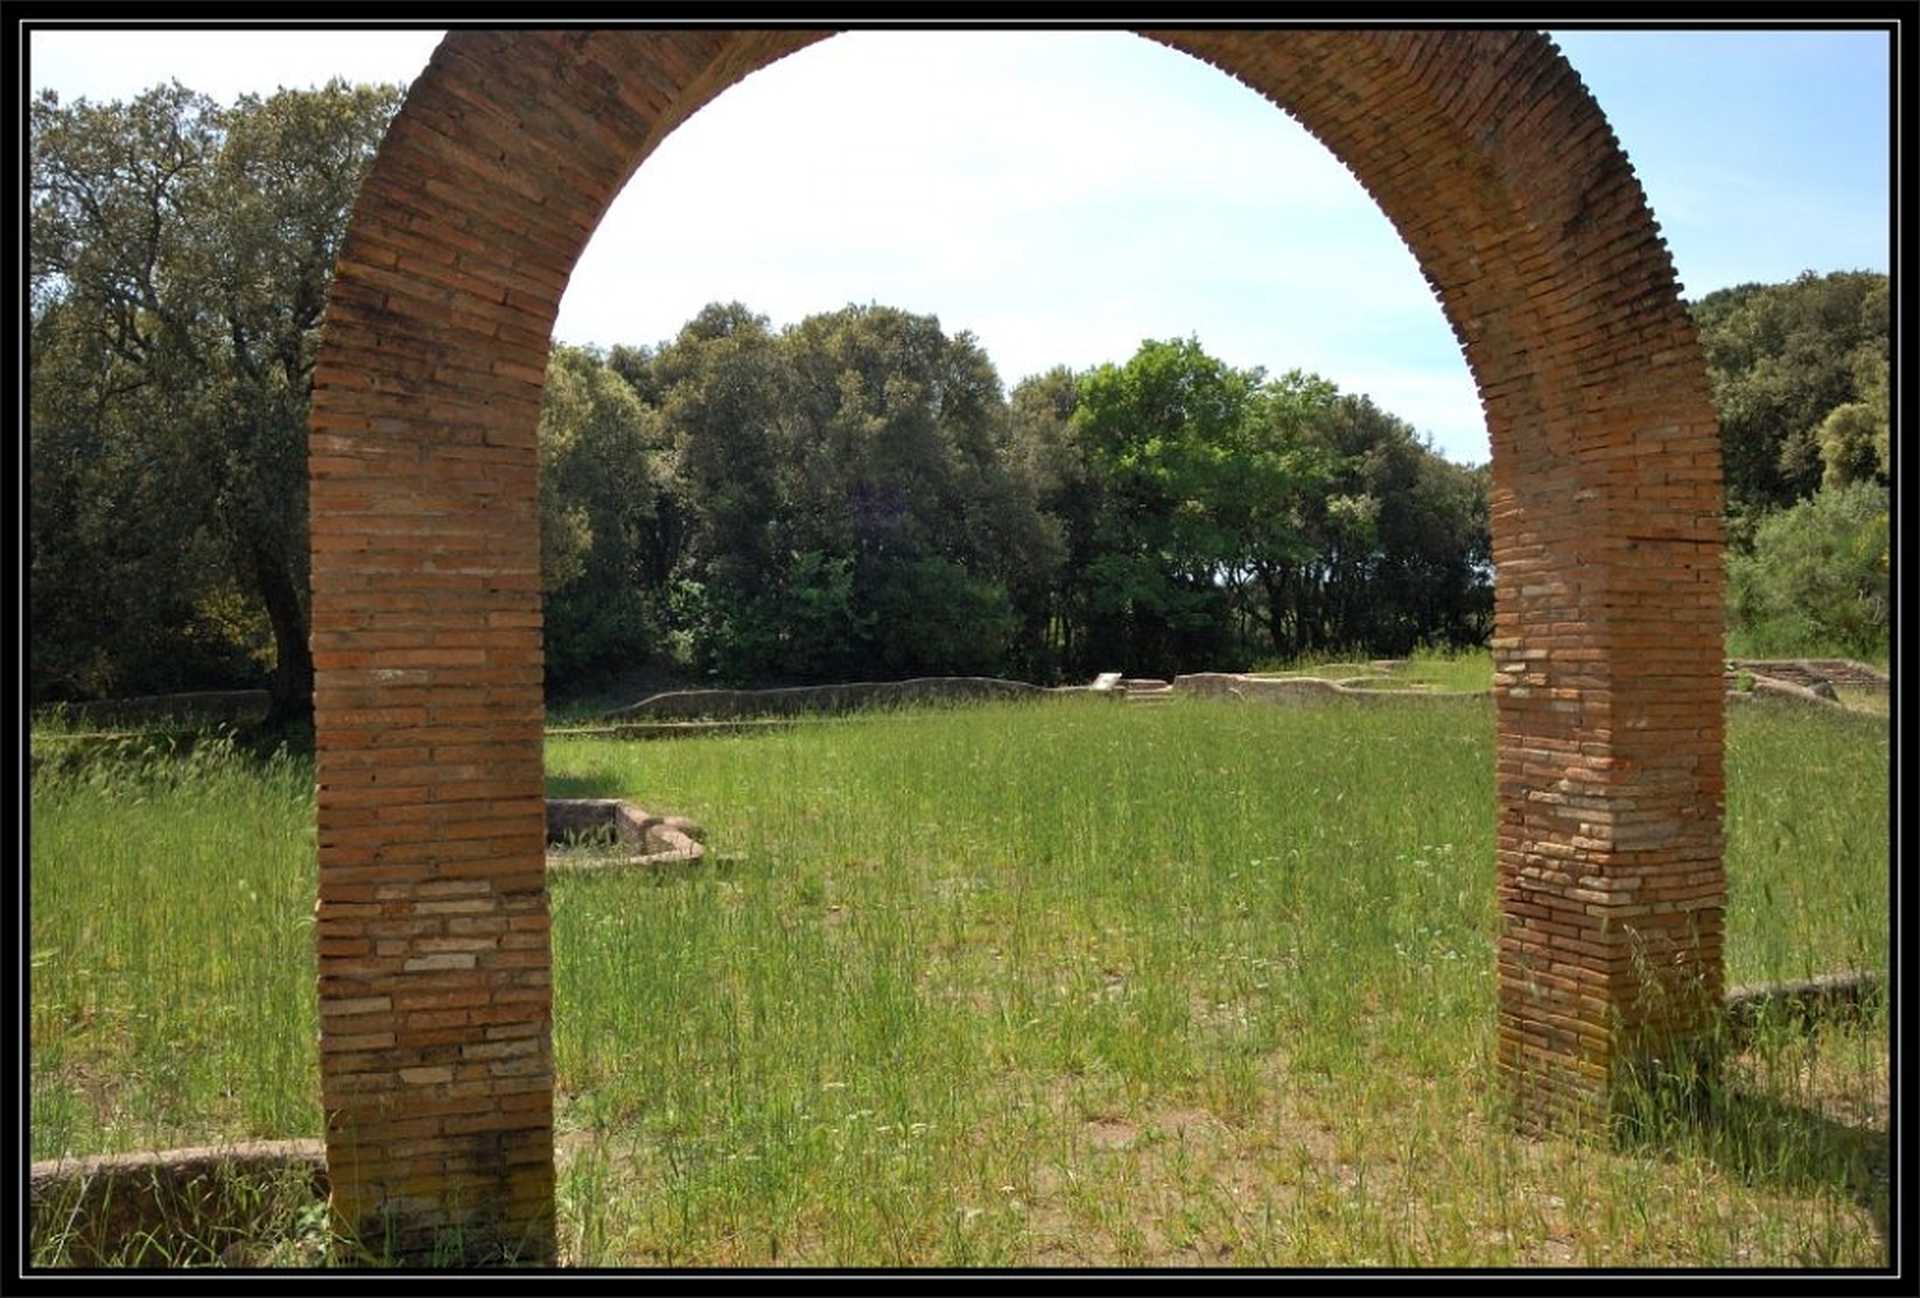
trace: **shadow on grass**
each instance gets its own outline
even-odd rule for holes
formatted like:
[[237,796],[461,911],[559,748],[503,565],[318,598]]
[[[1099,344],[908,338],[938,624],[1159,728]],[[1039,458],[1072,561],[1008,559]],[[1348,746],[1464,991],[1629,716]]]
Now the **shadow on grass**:
[[1870,1216],[1884,1250],[1890,1243],[1890,1137],[1888,1132],[1840,1121],[1821,1111],[1773,1097],[1735,1091],[1727,1098],[1715,1120],[1720,1138],[1708,1148],[1710,1158],[1727,1173],[1786,1192],[1811,1193],[1822,1187],[1841,1187],[1853,1202]]
[[1736,1079],[1689,1086],[1661,1086],[1656,1094],[1642,1094],[1619,1116],[1618,1148],[1663,1160],[1684,1155],[1699,1157],[1747,1185],[1804,1199],[1837,1190],[1870,1218],[1885,1256],[1890,1259],[1890,1133],[1837,1119],[1822,1110],[1746,1088]]
[[239,728],[234,731],[234,746],[256,760],[265,761],[283,748],[292,757],[312,759],[316,750],[315,734],[310,714],[298,719],[269,725],[265,722]]

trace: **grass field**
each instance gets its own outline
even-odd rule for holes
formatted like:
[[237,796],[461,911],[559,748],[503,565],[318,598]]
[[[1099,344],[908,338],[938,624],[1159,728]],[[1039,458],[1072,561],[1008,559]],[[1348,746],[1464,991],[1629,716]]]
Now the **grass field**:
[[[1888,1084],[1884,1006],[1859,1027],[1769,1032],[1729,1066],[1711,1119],[1661,1109],[1613,1141],[1533,1141],[1509,1134],[1493,1086],[1492,709],[1285,709],[1185,701],[1153,711],[1057,700],[673,743],[549,741],[551,796],[616,796],[703,821],[720,862],[683,877],[563,876],[552,884],[563,1257],[579,1265],[706,1265],[1859,1266],[1885,1262]],[[286,758],[261,768],[203,743],[183,763],[98,762],[35,778],[32,811],[32,1137],[35,1156],[316,1134],[311,768]],[[1888,740],[1884,720],[1759,705],[1729,712],[1729,982],[1887,967]]]
[[1839,702],[1850,709],[1871,713],[1886,719],[1890,714],[1890,691],[1882,689],[1843,685],[1835,687]]

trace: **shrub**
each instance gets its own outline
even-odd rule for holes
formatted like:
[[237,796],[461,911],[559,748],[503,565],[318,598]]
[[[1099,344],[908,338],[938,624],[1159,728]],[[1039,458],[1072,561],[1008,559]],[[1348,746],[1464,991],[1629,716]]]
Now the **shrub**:
[[1795,506],[1766,516],[1755,529],[1750,553],[1730,553],[1728,598],[1735,639],[1746,652],[1761,654],[1799,654],[1837,651],[1878,658],[1886,653],[1889,621],[1888,491],[1870,482],[1824,488]]

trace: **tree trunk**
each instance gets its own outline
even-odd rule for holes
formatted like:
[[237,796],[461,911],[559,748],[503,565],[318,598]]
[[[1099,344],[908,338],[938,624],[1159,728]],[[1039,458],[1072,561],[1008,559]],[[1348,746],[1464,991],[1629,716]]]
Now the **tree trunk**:
[[313,701],[313,668],[306,613],[301,604],[292,576],[272,548],[257,537],[248,539],[248,557],[254,583],[266,607],[275,639],[276,664],[270,687],[270,708],[264,724],[270,730],[292,723],[311,720]]
[[1292,659],[1293,655],[1286,624],[1286,614],[1288,610],[1284,577],[1277,573],[1262,573],[1261,579],[1267,598],[1267,628],[1274,652],[1284,661]]

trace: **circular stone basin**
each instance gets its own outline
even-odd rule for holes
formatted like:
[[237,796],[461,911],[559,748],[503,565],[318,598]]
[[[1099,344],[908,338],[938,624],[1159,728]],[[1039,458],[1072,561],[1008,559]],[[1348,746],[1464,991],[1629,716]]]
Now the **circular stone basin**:
[[580,871],[690,864],[705,856],[703,828],[684,817],[656,815],[619,799],[546,799],[546,863],[549,871]]

